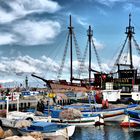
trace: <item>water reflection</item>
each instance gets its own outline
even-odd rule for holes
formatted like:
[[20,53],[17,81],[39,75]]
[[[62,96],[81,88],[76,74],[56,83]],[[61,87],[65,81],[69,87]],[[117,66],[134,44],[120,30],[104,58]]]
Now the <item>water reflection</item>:
[[74,140],[140,140],[140,128],[133,129],[125,128],[121,128],[119,124],[120,123],[106,123],[105,126],[101,126],[95,127],[94,126],[77,128],[76,129],[74,136],[70,139]]

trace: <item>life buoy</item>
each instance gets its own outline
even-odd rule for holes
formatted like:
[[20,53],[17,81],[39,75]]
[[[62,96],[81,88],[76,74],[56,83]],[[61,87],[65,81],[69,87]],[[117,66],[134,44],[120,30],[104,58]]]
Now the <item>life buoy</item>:
[[102,100],[102,108],[106,107],[105,106],[105,100]]
[[109,105],[107,98],[106,100],[102,100],[102,108],[106,109],[107,107],[108,109]]

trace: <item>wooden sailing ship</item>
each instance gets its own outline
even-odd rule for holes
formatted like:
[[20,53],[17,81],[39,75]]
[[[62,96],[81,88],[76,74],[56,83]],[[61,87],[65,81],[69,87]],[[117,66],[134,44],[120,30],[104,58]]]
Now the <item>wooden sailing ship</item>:
[[[64,57],[63,55],[62,63],[58,72],[58,79],[60,80],[48,80],[42,77],[35,75],[37,74],[32,74],[32,76],[40,79],[44,81],[49,89],[53,90],[53,92],[64,92],[68,91],[79,92],[86,92],[92,89],[94,89],[98,87],[96,86],[93,87],[93,82],[91,76],[91,72],[98,72],[91,68],[91,45],[94,44],[93,41],[92,37],[93,35],[93,31],[91,30],[91,26],[89,26],[89,28],[87,32],[88,40],[88,44],[86,49],[87,51],[89,47],[89,66],[88,70],[89,74],[89,77],[84,79],[76,78],[72,75],[74,75],[73,66],[73,37],[77,44],[76,38],[75,40],[75,35],[73,29],[75,28],[72,25],[71,14],[70,16],[70,24],[68,28],[69,30],[69,32],[66,45],[64,52]],[[65,80],[61,80],[59,79],[61,74],[62,74],[62,71],[64,64],[66,53],[68,46],[68,41],[70,41],[70,73],[70,82],[68,82]],[[75,83],[72,81],[79,81],[78,83],[76,82]],[[98,55],[96,50],[95,54]],[[94,49],[96,49],[95,47],[94,45]],[[98,59],[99,61],[99,56]],[[94,88],[91,88],[92,87]]]
[[[89,61],[88,74],[89,74],[88,78],[83,79],[77,78],[74,77],[73,64],[73,36],[75,35],[73,29],[74,29],[72,25],[71,16],[70,17],[70,24],[68,28],[69,29],[69,33],[68,37],[70,37],[66,40],[70,41],[70,83],[65,80],[47,80],[34,74],[31,75],[42,80],[47,84],[50,90],[51,88],[54,92],[56,91],[63,92],[67,91],[82,92],[86,92],[90,90],[95,90],[100,89],[105,90],[108,83],[111,83],[112,89],[111,88],[112,91],[116,90],[121,89],[121,92],[117,92],[122,95],[117,96],[118,97],[120,96],[120,98],[124,96],[131,97],[132,95],[131,93],[136,90],[138,91],[139,89],[140,77],[137,69],[135,67],[134,69],[132,54],[132,41],[133,41],[135,45],[137,50],[140,51],[140,47],[139,46],[134,38],[134,28],[131,24],[131,13],[129,16],[129,25],[126,29],[126,38],[122,48],[119,54],[111,71],[112,72],[106,73],[102,72],[102,68],[100,71],[93,70],[91,64],[91,46],[93,45],[95,49],[95,47],[93,40],[92,41],[93,32],[90,25],[88,31],[88,41],[89,57]],[[128,42],[129,63],[122,63],[121,60],[120,60],[125,47],[127,42]],[[59,74],[62,74],[62,71],[64,64],[66,54],[64,54],[62,61],[62,63],[60,67]],[[96,49],[95,52],[99,66],[100,68],[101,64]],[[91,72],[94,72],[94,78],[91,77]],[[134,98],[138,98],[134,96],[138,94],[136,91],[134,94],[133,92]],[[114,72],[114,67],[115,69],[117,65],[118,69],[118,70]],[[79,83],[74,83],[74,81],[79,81]],[[65,49],[64,53],[66,51],[66,47]],[[68,46],[68,42],[67,43],[67,47]]]

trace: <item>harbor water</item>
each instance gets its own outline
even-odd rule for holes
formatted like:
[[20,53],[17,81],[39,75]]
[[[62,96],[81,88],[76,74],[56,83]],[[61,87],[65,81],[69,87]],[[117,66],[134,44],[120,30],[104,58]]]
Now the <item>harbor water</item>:
[[116,123],[112,122],[108,122],[103,126],[99,126],[95,127],[95,126],[76,128],[76,130],[74,134],[71,139],[72,140],[140,140],[140,127],[138,128],[123,128],[118,124],[120,123],[114,122]]
[[[72,140],[140,140],[140,127],[135,128],[129,127],[131,128],[122,128],[118,122],[106,122],[105,125],[99,126],[94,126],[80,127],[76,127],[76,128],[74,135],[69,139]],[[60,136],[55,138],[49,139],[50,140],[67,140],[64,137]],[[16,129],[11,129],[15,135],[19,135],[20,136]],[[7,130],[10,128],[6,128],[3,130]]]

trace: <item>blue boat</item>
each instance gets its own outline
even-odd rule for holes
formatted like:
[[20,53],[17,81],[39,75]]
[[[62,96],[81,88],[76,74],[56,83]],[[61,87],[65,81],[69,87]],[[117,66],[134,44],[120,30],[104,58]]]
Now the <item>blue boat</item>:
[[28,133],[37,132],[41,132],[43,136],[44,139],[55,137],[59,136],[63,136],[63,137],[67,138],[71,137],[74,133],[75,129],[75,126],[71,126],[67,124],[59,124],[47,122],[42,122],[38,121],[40,122],[33,122],[31,125],[31,126],[23,128],[18,129],[18,130],[22,135],[26,135]]
[[129,114],[129,117],[133,118],[140,119],[140,110],[135,110],[131,111],[133,110],[129,111],[131,110],[126,110],[125,114],[126,113],[128,116]]
[[140,126],[140,110],[133,110],[129,111],[131,110],[127,110],[125,111],[126,117],[125,118],[120,125],[124,127],[128,127],[132,126],[133,127]]
[[104,124],[104,120],[100,114],[82,114],[79,110],[73,109],[64,109],[60,110],[50,109],[52,110],[47,111],[49,110],[44,111],[45,114],[48,114],[48,111],[49,113],[50,111],[49,115],[50,113],[51,115],[51,121],[56,123],[63,124],[67,123],[71,125],[77,126],[78,127],[82,126],[83,128],[83,126],[96,125],[100,125]]
[[[103,116],[105,122],[106,121],[121,121],[123,120],[125,116],[124,112],[126,111],[124,110],[129,110],[129,111],[133,110],[138,107],[138,104],[125,105],[121,104],[117,105],[110,105],[109,108],[105,109],[98,105],[98,106],[94,104],[81,104],[79,105],[75,105],[63,106],[62,109],[56,109],[52,107],[51,108],[49,111],[51,112],[52,119],[53,118],[59,118],[59,114],[65,109],[73,109],[71,108],[75,109],[80,110],[83,115],[88,115],[86,114],[90,115],[94,114],[95,115],[99,114],[99,115]],[[49,110],[45,109],[44,113],[48,114],[48,111]]]

